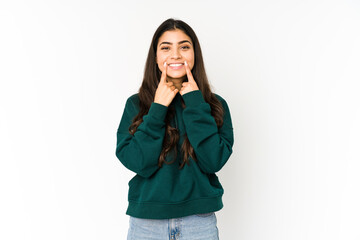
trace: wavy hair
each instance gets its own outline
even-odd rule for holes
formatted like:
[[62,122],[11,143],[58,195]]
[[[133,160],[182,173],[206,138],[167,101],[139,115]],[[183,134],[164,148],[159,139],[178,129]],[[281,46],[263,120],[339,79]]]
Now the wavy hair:
[[[136,133],[137,128],[143,121],[143,116],[147,114],[152,103],[161,77],[161,72],[156,63],[156,57],[158,41],[164,32],[178,29],[182,31],[191,38],[193,45],[195,60],[193,68],[191,71],[200,91],[201,91],[205,101],[211,106],[211,115],[213,116],[218,127],[222,126],[223,122],[223,115],[224,111],[220,102],[212,92],[206,75],[201,49],[197,36],[191,27],[183,21],[170,18],[165,21],[158,27],[153,36],[149,50],[145,66],[143,80],[138,93],[140,104],[140,109],[138,114],[134,118],[129,128],[129,132],[132,134]],[[168,111],[165,118],[166,128],[162,151],[161,151],[158,162],[158,166],[162,167],[163,163],[170,164],[175,161],[177,154],[177,149],[176,145],[179,140],[179,132],[177,128],[170,126],[170,122],[176,113],[173,105],[169,105]],[[186,134],[185,134],[181,149],[182,155],[182,161],[179,167],[179,170],[183,168],[185,164],[189,164],[189,156],[195,161],[197,160],[194,150]],[[166,161],[165,158],[172,150],[173,152],[174,156],[172,161]],[[185,106],[184,101],[181,99],[183,109]]]

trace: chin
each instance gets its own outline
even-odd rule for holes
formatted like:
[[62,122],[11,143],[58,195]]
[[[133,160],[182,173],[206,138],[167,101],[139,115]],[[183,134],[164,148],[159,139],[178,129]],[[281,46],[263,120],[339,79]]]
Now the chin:
[[169,73],[171,74],[168,73],[167,75],[172,78],[183,78],[187,75],[183,73],[175,74]]
[[184,79],[184,76],[168,76],[172,79]]

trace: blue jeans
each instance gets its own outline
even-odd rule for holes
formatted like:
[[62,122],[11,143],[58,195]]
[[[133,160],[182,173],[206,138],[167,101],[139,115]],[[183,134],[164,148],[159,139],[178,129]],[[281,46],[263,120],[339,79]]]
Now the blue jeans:
[[199,214],[179,218],[167,219],[143,219],[130,216],[127,240],[219,240],[216,215],[213,213]]

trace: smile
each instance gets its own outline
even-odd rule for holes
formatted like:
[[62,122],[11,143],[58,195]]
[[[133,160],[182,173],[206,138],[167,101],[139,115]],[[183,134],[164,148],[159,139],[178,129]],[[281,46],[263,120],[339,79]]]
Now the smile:
[[169,67],[174,70],[181,69],[183,66],[183,64],[169,64]]

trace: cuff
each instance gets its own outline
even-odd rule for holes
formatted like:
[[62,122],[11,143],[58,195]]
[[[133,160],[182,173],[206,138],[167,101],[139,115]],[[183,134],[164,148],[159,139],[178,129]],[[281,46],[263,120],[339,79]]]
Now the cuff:
[[185,103],[186,107],[193,107],[201,104],[202,103],[206,103],[204,99],[201,91],[200,90],[196,90],[187,93],[183,95],[182,96],[183,99]]
[[152,102],[148,112],[148,115],[160,120],[164,120],[166,116],[168,108],[168,107],[158,103]]

